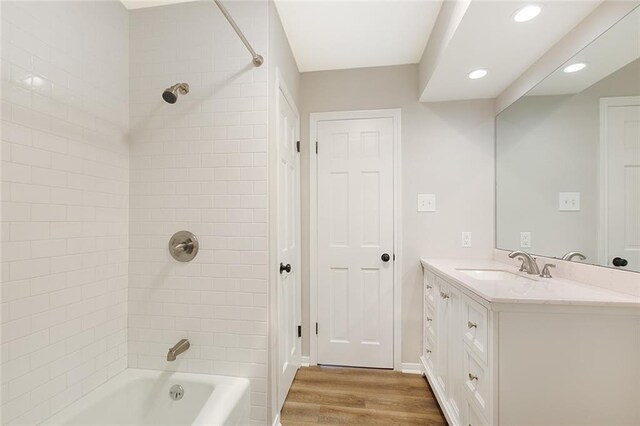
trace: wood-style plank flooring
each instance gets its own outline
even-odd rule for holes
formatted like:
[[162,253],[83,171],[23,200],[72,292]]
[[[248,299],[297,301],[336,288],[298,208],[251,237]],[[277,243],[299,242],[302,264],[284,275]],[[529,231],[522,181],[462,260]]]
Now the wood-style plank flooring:
[[335,367],[308,367],[299,369],[281,412],[281,422],[283,426],[294,425],[448,425],[425,378],[419,375],[398,373],[394,371]]

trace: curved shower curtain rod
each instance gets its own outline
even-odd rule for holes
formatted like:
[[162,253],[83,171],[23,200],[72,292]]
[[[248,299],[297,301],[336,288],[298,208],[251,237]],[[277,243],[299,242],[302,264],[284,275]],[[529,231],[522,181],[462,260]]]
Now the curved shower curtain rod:
[[256,67],[260,67],[263,63],[264,59],[261,55],[257,54],[248,41],[234,20],[229,13],[220,0],[214,0],[214,1],[220,10],[239,37],[251,54],[253,59],[251,60]]

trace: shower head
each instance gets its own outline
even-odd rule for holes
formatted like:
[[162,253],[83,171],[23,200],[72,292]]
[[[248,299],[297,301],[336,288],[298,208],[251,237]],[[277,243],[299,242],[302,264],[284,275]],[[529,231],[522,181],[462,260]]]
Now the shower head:
[[178,83],[166,89],[165,90],[162,95],[163,99],[168,103],[173,104],[177,102],[178,96],[178,92],[183,95],[189,93],[189,85],[186,83]]

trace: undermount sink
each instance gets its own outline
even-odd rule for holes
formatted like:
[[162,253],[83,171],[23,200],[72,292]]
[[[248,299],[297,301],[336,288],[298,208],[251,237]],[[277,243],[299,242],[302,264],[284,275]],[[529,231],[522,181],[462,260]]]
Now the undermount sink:
[[469,276],[478,280],[508,281],[523,280],[535,281],[534,279],[530,278],[510,272],[505,270],[487,269],[457,269],[457,270]]

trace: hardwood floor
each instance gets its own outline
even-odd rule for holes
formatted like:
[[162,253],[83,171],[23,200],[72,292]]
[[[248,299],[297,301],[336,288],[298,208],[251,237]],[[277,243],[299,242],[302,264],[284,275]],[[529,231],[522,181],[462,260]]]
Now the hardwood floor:
[[419,375],[398,373],[394,371],[336,367],[308,367],[299,369],[281,412],[281,422],[283,426],[294,425],[447,425],[446,421],[425,378]]

